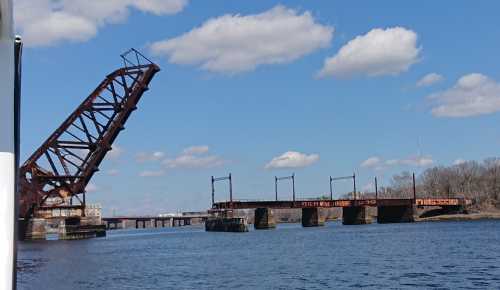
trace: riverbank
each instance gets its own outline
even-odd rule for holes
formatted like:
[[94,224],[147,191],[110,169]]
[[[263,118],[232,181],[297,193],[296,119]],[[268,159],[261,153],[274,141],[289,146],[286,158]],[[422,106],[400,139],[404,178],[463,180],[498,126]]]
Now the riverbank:
[[414,220],[418,222],[439,221],[465,221],[482,220],[486,220],[491,219],[500,220],[500,211],[489,211],[487,212],[480,212],[465,214],[448,214],[422,218],[417,218]]
[[[423,210],[419,210],[415,219],[416,222],[443,221],[463,221],[486,220],[500,220],[500,210],[493,207],[489,207],[485,209],[473,209],[469,214],[445,214],[439,211],[439,207]],[[301,213],[300,209],[279,209],[281,210],[274,210],[276,222],[280,224],[293,223],[301,223]],[[338,208],[332,209],[325,209],[323,213],[326,221],[337,221],[342,219],[342,209]],[[242,217],[246,217],[250,225],[253,224],[254,216],[253,210],[249,210],[247,211],[242,211],[239,213]],[[368,208],[369,214],[375,222],[377,214],[376,208]],[[427,215],[426,217],[421,217]]]

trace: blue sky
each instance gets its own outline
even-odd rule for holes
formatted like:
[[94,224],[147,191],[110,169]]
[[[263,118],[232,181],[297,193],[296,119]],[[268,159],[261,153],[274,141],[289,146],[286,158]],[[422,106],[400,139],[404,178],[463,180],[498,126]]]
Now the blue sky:
[[[380,176],[381,183],[388,183],[392,174],[405,170],[420,172],[429,166],[452,164],[460,160],[478,160],[497,155],[499,146],[500,77],[498,52],[500,45],[500,20],[497,16],[500,4],[494,1],[446,1],[418,3],[350,1],[195,1],[179,0],[117,1],[42,1],[16,0],[16,28],[25,40],[23,65],[22,160],[26,159],[107,74],[120,65],[119,54],[130,47],[135,47],[153,58],[162,68],[116,142],[116,149],[105,160],[89,188],[88,198],[103,205],[106,214],[153,214],[178,210],[200,210],[210,206],[210,175],[222,176],[232,171],[236,198],[273,198],[274,177],[296,173],[298,197],[316,196],[328,192],[328,176],[346,175],[355,171],[359,177],[359,189],[369,185],[374,175]],[[218,199],[227,199],[227,189],[220,185],[217,194]],[[339,194],[350,189],[350,184],[339,184]],[[286,197],[290,190],[284,183],[282,195]]]

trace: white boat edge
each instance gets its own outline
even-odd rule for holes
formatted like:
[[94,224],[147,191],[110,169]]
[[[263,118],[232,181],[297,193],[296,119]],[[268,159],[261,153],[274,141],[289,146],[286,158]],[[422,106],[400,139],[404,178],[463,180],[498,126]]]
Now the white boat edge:
[[0,289],[16,289],[16,241],[15,230],[16,220],[15,215],[16,211],[15,196],[16,149],[15,138],[15,106],[14,102],[15,88],[15,42],[13,22],[13,5],[12,0],[0,0],[0,230],[0,257],[5,260],[0,263]]

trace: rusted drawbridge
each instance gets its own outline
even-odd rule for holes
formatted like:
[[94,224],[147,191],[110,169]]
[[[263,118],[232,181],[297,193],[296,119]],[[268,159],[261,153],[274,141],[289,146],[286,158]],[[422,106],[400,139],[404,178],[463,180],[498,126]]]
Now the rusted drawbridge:
[[121,55],[124,65],[107,76],[97,87],[33,154],[20,168],[19,182],[20,202],[19,212],[21,217],[25,219],[36,217],[49,217],[55,210],[65,211],[67,216],[76,215],[85,216],[85,189],[107,153],[112,149],[112,145],[132,112],[136,109],[138,103],[153,77],[160,70],[159,66],[149,60],[134,48]]

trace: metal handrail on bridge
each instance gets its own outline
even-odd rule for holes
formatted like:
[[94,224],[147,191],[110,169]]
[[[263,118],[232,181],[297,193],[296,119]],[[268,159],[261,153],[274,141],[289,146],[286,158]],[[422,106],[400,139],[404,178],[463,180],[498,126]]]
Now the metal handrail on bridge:
[[[353,200],[361,199],[365,200],[374,199],[366,197],[358,196],[356,185],[356,174],[345,176],[335,177],[329,176],[330,186],[330,199],[326,199],[325,195],[318,197],[303,198],[297,199],[295,189],[295,173],[291,174],[293,175],[280,177],[275,176],[275,201],[278,201],[278,181],[285,180],[292,180],[292,192],[293,194],[291,202],[302,201],[306,201],[327,200],[334,201],[333,196],[333,181],[348,179],[353,179]],[[230,197],[229,201],[220,201],[217,203],[238,202],[269,202],[269,199],[233,199],[232,182],[232,176],[230,172],[228,176],[214,178],[213,175],[211,179],[212,183],[212,207],[215,203],[215,182],[219,181],[228,180],[229,182],[229,189]],[[392,199],[399,200],[408,199],[417,200],[415,173],[412,173],[412,192],[413,196],[408,198],[394,197],[384,197],[381,199],[387,200]],[[378,180],[376,176],[374,179],[375,195],[375,200],[380,199],[378,188]],[[350,199],[349,197],[343,199],[341,198],[337,200],[345,200]],[[285,202],[289,200],[281,200]]]
[[292,197],[294,202],[295,200],[295,173],[294,173],[290,176],[279,177],[275,176],[275,198],[277,202],[278,200],[278,181],[285,180],[292,180]]
[[211,176],[211,180],[212,198],[212,206],[215,202],[215,182],[220,181],[228,180],[229,182],[229,187],[230,199],[231,203],[233,199],[232,188],[232,176],[230,172],[229,175],[224,177],[217,177]]
[[356,176],[354,172],[353,175],[349,176],[335,177],[330,176],[329,180],[330,182],[330,199],[333,200],[333,181],[343,180],[348,179],[353,179],[353,192],[354,200],[356,200]]

